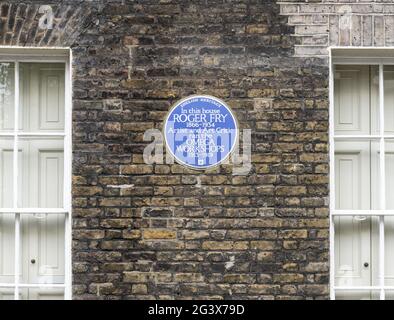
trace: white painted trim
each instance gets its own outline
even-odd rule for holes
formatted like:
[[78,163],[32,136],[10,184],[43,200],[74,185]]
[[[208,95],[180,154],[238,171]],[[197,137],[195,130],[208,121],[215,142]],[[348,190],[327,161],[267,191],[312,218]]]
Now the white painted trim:
[[65,83],[65,104],[67,111],[65,115],[65,126],[64,149],[64,193],[63,191],[64,199],[63,204],[67,211],[65,219],[65,286],[66,284],[64,295],[65,300],[72,300],[72,219],[72,142],[72,69],[72,52],[70,49],[68,61],[66,62]]
[[14,213],[25,214],[57,214],[68,213],[68,210],[64,208],[0,208],[0,214]]
[[[40,284],[27,284],[21,283],[23,284],[18,284],[18,287],[21,288],[65,288],[65,284],[44,284],[46,283]],[[13,283],[3,283],[5,284],[0,284],[0,288],[12,288],[16,285]]]
[[394,139],[394,135],[334,135],[334,139],[337,140],[341,139],[342,140],[347,140],[347,139],[351,140],[355,139],[356,140],[364,140],[368,139],[369,140],[380,139],[382,138],[386,140],[389,139]]
[[[19,283],[20,261],[20,214],[16,212],[15,217],[15,233],[14,266],[14,281],[15,285],[14,294],[14,299],[19,301],[19,289],[18,285]],[[15,208],[18,207],[18,156],[19,152],[18,145],[18,136],[16,135],[14,136],[13,157],[13,205]],[[15,61],[14,64],[14,116],[14,133],[16,134],[18,130],[19,122],[19,61]]]
[[379,139],[382,137],[379,135],[335,135],[333,136],[334,140],[364,140],[366,139],[371,140],[375,139]]
[[347,58],[343,57],[336,57],[338,58],[333,58],[333,62],[334,64],[355,65],[365,64],[372,65],[376,65],[376,66],[381,64],[388,65],[394,65],[394,63],[393,58],[378,58],[358,57]]
[[41,48],[43,47],[31,46],[21,46],[15,45],[11,46],[5,45],[0,45],[0,49],[1,51],[6,50],[12,51],[17,49],[26,50],[26,49],[33,50],[49,52],[52,51],[59,51],[61,50],[65,52],[65,54],[68,54],[68,50],[71,48],[58,46],[47,47]]
[[[335,300],[335,290],[379,290],[379,294],[380,300],[385,300],[385,290],[394,289],[394,287],[384,286],[385,282],[385,263],[384,222],[385,216],[394,216],[394,210],[386,210],[385,155],[385,141],[389,139],[394,139],[393,135],[385,135],[384,122],[384,65],[394,65],[394,47],[329,47],[330,67],[329,81],[330,85],[329,87],[330,109],[329,113],[330,119],[329,133],[330,149],[330,298]],[[379,114],[380,126],[378,135],[335,135],[334,124],[334,66],[337,64],[354,64],[379,65]],[[335,253],[335,236],[334,231],[335,225],[333,220],[335,216],[379,216],[379,286],[351,287],[347,287],[335,286],[335,265],[334,261]],[[380,196],[379,200],[380,210],[335,210],[335,174],[334,170],[335,166],[335,140],[379,140],[380,149],[379,158],[380,167],[379,174]],[[340,54],[340,56],[335,56],[335,53]]]
[[5,55],[1,56],[0,54],[0,62],[10,62],[15,61],[16,57],[17,59],[24,63],[33,63],[37,62],[44,63],[64,63],[64,58],[48,56],[29,56],[23,57],[20,55]]
[[25,46],[27,47],[21,46],[8,46],[0,45],[0,56],[12,56],[14,61],[16,56],[20,61],[19,56],[23,61],[27,57],[35,56],[35,57],[39,56],[44,57],[62,57],[66,58],[70,56],[69,55],[70,48],[64,47],[44,47],[46,48],[39,47]]
[[[19,300],[19,288],[48,287],[48,288],[65,287],[64,294],[65,299],[71,299],[72,285],[72,268],[71,245],[72,237],[71,218],[72,198],[71,194],[72,174],[72,74],[71,65],[72,67],[72,56],[70,48],[61,48],[57,47],[47,48],[8,46],[0,46],[0,61],[15,62],[15,87],[14,130],[11,132],[1,132],[0,137],[14,137],[13,156],[13,208],[0,208],[0,214],[7,213],[15,213],[15,243],[14,284],[0,284],[0,287],[14,287],[14,300]],[[64,208],[18,208],[18,138],[22,136],[53,137],[64,137]],[[19,106],[19,62],[32,62],[65,63],[65,127],[64,132],[19,132],[18,128]],[[54,214],[65,214],[65,284],[27,284],[19,283],[20,255],[20,222],[21,214],[39,214],[37,213]]]
[[[385,201],[386,188],[385,177],[385,141],[383,137],[384,135],[384,72],[384,68],[383,64],[379,64],[379,117],[380,121],[379,125],[380,137],[381,135],[380,141],[379,166],[380,164],[379,176],[380,180],[379,181],[380,209],[384,211],[386,206]],[[384,265],[385,261],[384,252],[384,216],[379,216],[379,283],[382,288],[384,285],[385,274]],[[385,292],[383,288],[380,291],[380,300],[385,300]]]
[[331,210],[331,215],[336,216],[394,216],[394,210],[337,210],[333,209],[335,210]]
[[354,286],[356,287],[348,286],[335,286],[334,289],[337,290],[348,290],[352,291],[365,290],[387,290],[394,290],[394,286]]
[[375,46],[371,47],[363,46],[329,46],[328,48],[333,51],[338,50],[351,50],[355,49],[360,50],[391,50],[389,49],[393,50],[394,48],[394,46]]
[[330,164],[329,175],[329,189],[330,195],[329,202],[330,214],[329,218],[330,222],[329,233],[329,240],[330,244],[329,246],[330,268],[330,277],[329,281],[330,289],[330,299],[335,300],[335,291],[334,287],[335,281],[335,253],[334,249],[335,245],[335,233],[334,216],[331,215],[331,213],[335,208],[335,175],[334,170],[335,158],[335,154],[334,127],[334,85],[333,66],[331,50],[329,49],[329,92],[329,144],[329,160]]
[[22,132],[20,131],[16,133],[14,132],[0,132],[0,136],[13,137],[17,136],[21,137],[25,136],[32,137],[39,137],[43,136],[48,137],[54,136],[52,137],[64,137],[66,133],[62,132],[49,132],[51,131],[45,132],[36,132],[38,133],[30,132]]
[[394,46],[380,47],[343,46],[331,46],[328,48],[330,53],[334,64],[360,64],[377,65],[381,64],[390,65],[394,65]]
[[64,63],[68,58],[70,54],[71,48],[52,47],[44,48],[31,47],[11,46],[0,46],[0,62],[11,62],[17,60],[20,62],[33,62],[60,63]]

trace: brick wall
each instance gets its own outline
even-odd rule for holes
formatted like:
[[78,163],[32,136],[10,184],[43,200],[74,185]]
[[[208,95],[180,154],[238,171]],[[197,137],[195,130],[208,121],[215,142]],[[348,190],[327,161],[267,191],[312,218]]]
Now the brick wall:
[[314,0],[310,1],[306,0],[280,1],[281,14],[288,16],[288,24],[294,26],[294,35],[297,39],[297,43],[295,47],[295,54],[298,56],[328,56],[327,46],[381,46],[394,46],[394,2],[389,0],[359,1],[337,0]]
[[[37,30],[39,2],[1,2],[1,40],[4,45],[71,46],[73,50],[73,286],[75,299],[187,299],[191,298],[210,299],[328,299],[328,70],[326,58],[294,57],[298,41],[276,1],[236,0],[198,0],[194,1],[174,0],[114,1],[48,1],[54,8],[56,18],[53,30]],[[252,128],[252,169],[247,176],[234,176],[229,165],[205,172],[197,172],[178,165],[145,165],[142,160],[142,152],[146,144],[142,139],[143,132],[150,128],[161,128],[163,119],[173,102],[193,93],[210,94],[225,100],[236,112],[241,128]],[[293,5],[285,5],[281,10],[291,10]]]

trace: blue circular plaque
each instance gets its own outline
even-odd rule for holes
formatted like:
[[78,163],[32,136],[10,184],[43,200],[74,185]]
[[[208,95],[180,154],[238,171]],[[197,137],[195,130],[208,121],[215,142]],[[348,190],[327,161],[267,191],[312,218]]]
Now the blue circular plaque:
[[229,107],[221,100],[211,96],[201,95],[190,96],[176,103],[168,114],[164,124],[164,134],[167,147],[168,150],[180,164],[196,169],[206,169],[217,165],[226,160],[235,147],[238,136],[238,131],[236,118]]

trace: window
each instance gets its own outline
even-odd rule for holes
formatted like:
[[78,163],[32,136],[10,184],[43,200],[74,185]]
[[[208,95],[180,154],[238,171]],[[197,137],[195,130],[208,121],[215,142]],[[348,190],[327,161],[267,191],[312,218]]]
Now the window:
[[[330,83],[330,138],[331,152],[330,156],[331,168],[330,178],[331,236],[331,299],[394,299],[394,117],[394,58],[394,51],[342,49],[333,49]],[[369,58],[376,54],[379,58]]]
[[71,299],[71,293],[71,165],[71,107],[69,57],[68,49],[4,49],[0,50],[0,299]]

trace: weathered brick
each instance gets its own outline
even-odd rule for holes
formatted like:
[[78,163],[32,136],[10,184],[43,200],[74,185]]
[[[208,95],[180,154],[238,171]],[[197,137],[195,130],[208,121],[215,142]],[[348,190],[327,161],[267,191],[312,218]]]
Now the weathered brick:
[[[328,147],[328,61],[315,55],[327,56],[327,42],[334,46],[345,40],[357,45],[392,44],[392,4],[377,4],[368,12],[368,3],[356,4],[345,2],[362,15],[352,21],[356,39],[346,38],[347,33],[340,32],[338,8],[343,2],[298,1],[277,4],[275,0],[259,1],[240,0],[233,4],[229,13],[227,4],[215,1],[209,4],[163,1],[133,5],[104,1],[46,1],[56,6],[53,30],[38,30],[39,6],[47,2],[28,1],[3,3],[1,9],[0,37],[3,45],[71,47],[73,52],[73,244],[74,299],[129,298],[136,299],[227,298],[231,289],[236,298],[291,299],[328,297]],[[233,176],[230,166],[223,165],[206,172],[192,170],[177,164],[145,164],[142,153],[148,142],[142,139],[147,129],[161,129],[164,118],[174,101],[194,93],[215,95],[227,101],[236,114],[240,128],[252,129],[252,164],[248,176]],[[288,28],[283,13],[296,28]],[[243,15],[246,7],[251,14]]]
[[251,247],[252,249],[267,250],[274,250],[276,246],[275,242],[271,241],[267,241],[260,240],[256,241],[251,241]]
[[274,275],[274,279],[273,279],[275,283],[302,283],[304,280],[304,275],[296,273],[285,273],[281,274],[278,274]]
[[132,293],[135,294],[140,294],[144,295],[148,293],[147,285],[143,284],[133,284],[132,287]]
[[165,229],[146,229],[142,231],[142,234],[143,238],[148,240],[151,239],[174,239],[178,236],[177,235],[176,231],[173,231]]
[[80,240],[93,239],[100,239],[104,238],[105,233],[104,230],[74,230],[73,233],[73,238],[76,239]]
[[148,174],[153,172],[153,167],[149,165],[127,165],[125,166],[121,166],[120,169],[123,175],[124,174]]
[[204,281],[204,277],[202,274],[194,273],[179,273],[174,275],[174,281],[179,282],[189,283],[192,282],[202,282]]
[[301,230],[297,230],[296,229],[292,230],[280,230],[278,236],[281,238],[286,239],[303,238],[307,238],[308,234],[308,231],[305,229]]
[[247,242],[243,242],[241,241],[237,242],[231,241],[204,241],[202,244],[202,248],[206,250],[245,250],[249,247],[248,246]]

